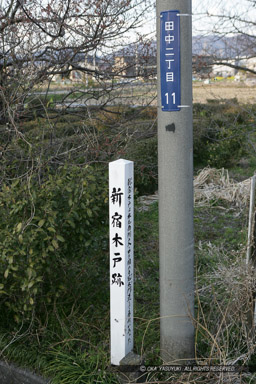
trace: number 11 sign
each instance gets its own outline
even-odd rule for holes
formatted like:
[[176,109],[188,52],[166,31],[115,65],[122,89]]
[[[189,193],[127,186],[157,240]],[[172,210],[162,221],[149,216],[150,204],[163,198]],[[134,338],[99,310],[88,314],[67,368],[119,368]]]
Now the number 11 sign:
[[161,93],[162,111],[179,111],[181,102],[180,83],[180,15],[179,11],[165,11],[160,13],[160,60],[161,82]]

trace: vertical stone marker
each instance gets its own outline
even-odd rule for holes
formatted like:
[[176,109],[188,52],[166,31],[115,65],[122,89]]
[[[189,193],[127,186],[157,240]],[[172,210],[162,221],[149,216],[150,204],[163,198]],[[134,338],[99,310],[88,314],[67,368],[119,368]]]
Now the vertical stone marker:
[[120,361],[133,349],[133,256],[134,216],[133,189],[134,191],[133,162],[122,159],[109,163],[109,208],[110,242],[110,314],[111,364],[115,365],[119,365]]

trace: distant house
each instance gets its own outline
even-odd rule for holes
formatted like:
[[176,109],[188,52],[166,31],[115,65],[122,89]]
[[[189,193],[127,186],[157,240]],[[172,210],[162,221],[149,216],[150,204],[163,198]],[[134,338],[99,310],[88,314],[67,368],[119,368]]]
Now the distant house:
[[241,80],[251,76],[253,76],[253,74],[250,75],[250,72],[247,72],[243,70],[243,68],[247,68],[251,70],[256,72],[256,57],[250,58],[244,57],[240,57],[232,60],[222,60],[219,65],[218,63],[212,65],[212,70],[211,75],[214,76],[220,76],[224,77],[235,76],[237,80],[239,79]]
[[219,76],[223,77],[236,76],[240,72],[238,67],[243,67],[253,69],[251,70],[256,70],[256,53],[255,38],[240,34],[230,36],[211,35],[203,36],[193,36],[193,69],[195,73],[199,74],[200,77],[204,77],[208,73],[208,77],[215,77]]
[[[54,80],[60,80],[64,78],[79,82],[84,80],[87,84],[90,79],[100,78],[102,79],[115,78],[133,78],[145,80],[149,78],[155,78],[157,74],[157,45],[156,40],[144,43],[133,43],[103,58],[92,54],[76,53],[70,50],[61,51],[53,56],[56,61],[56,69],[58,66],[58,55],[62,56],[60,62],[65,64],[66,70],[63,75],[55,75]],[[194,36],[192,40],[192,55],[193,74],[194,78],[199,78],[203,79],[220,76],[222,77],[237,76],[239,71],[233,67],[237,65],[247,67],[256,70],[256,49],[251,40],[247,40],[245,36],[238,35],[230,37],[221,37],[217,35],[211,35],[207,36]]]
[[51,53],[51,57],[52,65],[53,72],[57,72],[53,76],[53,81],[60,82],[64,80],[68,80],[80,82],[83,78],[83,72],[81,71],[85,66],[85,57],[84,53],[79,52],[75,52],[71,49],[64,49],[57,52]]
[[256,72],[256,54],[255,57],[244,58],[244,60],[242,57],[241,61],[241,65],[244,66],[245,66],[250,69]]
[[156,42],[149,42],[151,43],[139,44],[132,44],[125,48],[119,51],[114,54],[114,69],[116,77],[138,78],[145,79],[155,77],[157,72],[156,67]]
[[138,72],[136,60],[136,55],[130,55],[120,52],[114,57],[114,71],[116,76],[127,77],[131,78],[136,77],[137,77]]
[[226,61],[227,65],[223,64],[213,64],[212,67],[211,73],[211,77],[225,77],[223,78],[231,77],[235,76],[237,72],[237,69],[231,66],[234,65],[238,65],[238,61],[236,60],[227,60],[223,62],[225,63]]
[[88,82],[88,79],[96,79],[94,78],[105,76],[105,72],[107,68],[103,60],[94,54],[95,55],[79,53],[81,54],[71,58],[67,58],[66,63],[66,69],[64,68],[63,74],[58,74],[54,75],[53,80],[56,81],[69,80],[75,82]]

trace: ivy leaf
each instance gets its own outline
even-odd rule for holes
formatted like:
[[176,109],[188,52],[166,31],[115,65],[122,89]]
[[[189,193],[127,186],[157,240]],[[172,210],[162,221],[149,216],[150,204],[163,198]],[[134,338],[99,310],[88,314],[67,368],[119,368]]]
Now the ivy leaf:
[[11,264],[13,263],[13,256],[9,256],[7,257],[9,264]]
[[67,220],[67,221],[73,229],[74,227],[75,229],[75,225],[73,221],[71,220]]
[[45,223],[45,219],[41,219],[38,224],[39,227],[42,227],[44,224]]
[[52,240],[52,244],[55,249],[58,249],[59,245],[58,247],[58,242],[56,240]]
[[27,267],[27,270],[28,278],[31,279],[33,273],[33,269],[29,267],[28,269]]
[[31,281],[28,285],[29,290],[33,285],[34,285],[35,281]]
[[91,209],[88,208],[87,211],[88,216],[91,217],[92,217],[92,213]]
[[62,242],[65,242],[65,240],[61,235],[57,235],[57,239]]

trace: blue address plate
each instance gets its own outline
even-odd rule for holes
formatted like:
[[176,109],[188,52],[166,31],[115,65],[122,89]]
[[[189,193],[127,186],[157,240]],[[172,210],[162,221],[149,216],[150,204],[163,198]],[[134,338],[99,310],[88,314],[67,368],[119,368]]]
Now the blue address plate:
[[180,81],[180,11],[171,10],[169,11],[160,12],[160,62],[161,84],[161,93],[162,111],[180,111],[181,100]]

